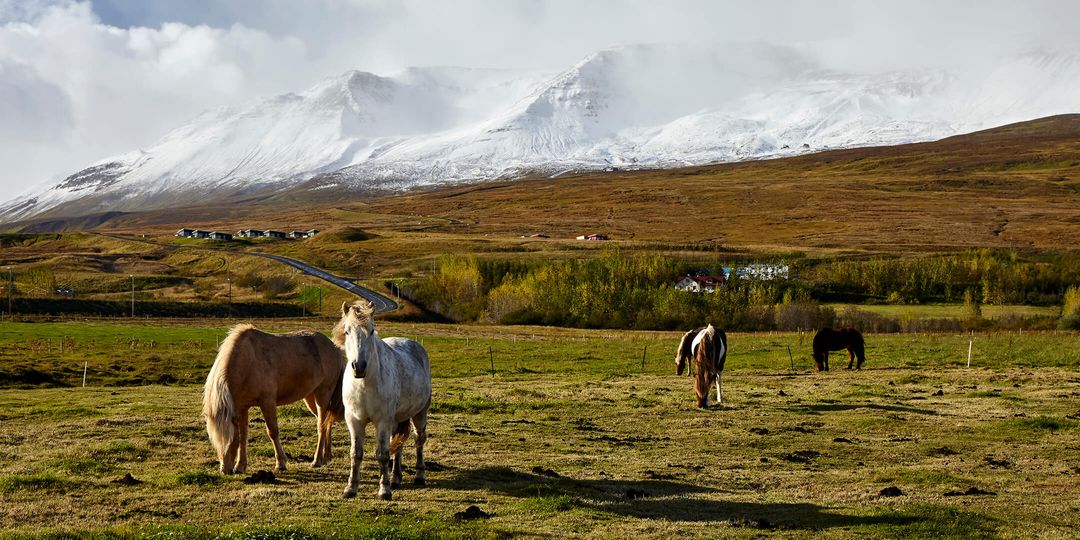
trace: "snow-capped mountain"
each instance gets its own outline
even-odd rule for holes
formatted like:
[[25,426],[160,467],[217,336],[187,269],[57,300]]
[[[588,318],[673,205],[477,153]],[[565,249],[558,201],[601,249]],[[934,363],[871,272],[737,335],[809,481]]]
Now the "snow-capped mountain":
[[150,209],[268,193],[303,183],[313,189],[395,189],[451,181],[472,181],[575,170],[677,166],[786,155],[829,148],[893,144],[929,140],[1028,119],[1080,110],[1080,56],[1041,52],[1003,59],[996,68],[976,73],[932,70],[858,74],[826,69],[798,48],[757,44],[728,44],[708,46],[643,45],[619,47],[596,52],[560,74],[456,68],[414,68],[390,77],[351,70],[297,94],[282,95],[246,106],[208,111],[147,148],[100,161],[45,190],[0,205],[0,222],[40,215],[66,216],[105,211]]

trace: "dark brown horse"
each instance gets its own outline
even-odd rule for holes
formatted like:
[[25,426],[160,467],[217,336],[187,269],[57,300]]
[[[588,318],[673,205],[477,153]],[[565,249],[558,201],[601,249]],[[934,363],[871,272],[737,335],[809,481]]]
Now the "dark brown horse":
[[682,375],[690,360],[693,359],[693,374],[695,378],[695,392],[697,396],[697,406],[703,408],[708,407],[708,397],[710,390],[710,383],[715,382],[717,393],[717,402],[722,405],[722,372],[726,358],[727,346],[725,333],[715,328],[711,324],[704,328],[698,328],[688,331],[683,337],[680,342],[675,361],[678,375]]
[[813,339],[813,357],[819,371],[829,371],[829,351],[847,350],[849,353],[849,364],[847,369],[851,369],[853,363],[857,357],[856,369],[860,369],[865,360],[864,343],[862,334],[853,328],[844,328],[838,329],[826,328],[820,330]]

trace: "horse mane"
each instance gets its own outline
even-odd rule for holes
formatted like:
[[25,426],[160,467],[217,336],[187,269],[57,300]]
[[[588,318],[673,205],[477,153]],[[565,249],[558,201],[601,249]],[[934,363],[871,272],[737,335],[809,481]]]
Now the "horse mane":
[[333,328],[330,336],[332,340],[339,348],[343,348],[345,344],[344,323],[344,319],[337,322]]
[[694,338],[703,328],[696,328],[690,330],[683,335],[677,350],[675,361],[678,375],[682,375],[686,367],[693,357],[693,352],[691,349],[691,345]]

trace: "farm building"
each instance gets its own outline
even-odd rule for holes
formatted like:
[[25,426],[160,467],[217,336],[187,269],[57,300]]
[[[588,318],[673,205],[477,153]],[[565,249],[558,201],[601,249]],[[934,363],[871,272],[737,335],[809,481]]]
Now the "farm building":
[[260,230],[250,229],[245,229],[237,231],[236,236],[242,238],[254,238],[261,237],[265,236],[264,231]]
[[674,284],[676,289],[691,292],[714,292],[723,286],[725,280],[723,276],[715,276],[695,275],[697,276],[686,275]]
[[194,237],[195,229],[185,228],[181,228],[176,232],[174,236],[183,238]]
[[309,238],[313,236],[318,233],[318,229],[312,229],[305,231],[292,231],[288,234],[291,238],[300,239],[304,239]]
[[575,238],[578,240],[599,241],[603,241],[610,240],[608,236],[604,234],[595,233],[594,234],[582,235]]
[[262,232],[265,237],[283,239],[287,238],[287,234],[285,232],[272,230],[266,230]]
[[788,265],[773,264],[750,264],[750,265],[734,268],[724,268],[725,277],[729,278],[733,272],[738,279],[764,281],[779,279],[788,279],[789,275],[789,269]]
[[217,231],[212,231],[206,234],[208,234],[207,238],[212,239],[229,241],[233,240],[233,234]]

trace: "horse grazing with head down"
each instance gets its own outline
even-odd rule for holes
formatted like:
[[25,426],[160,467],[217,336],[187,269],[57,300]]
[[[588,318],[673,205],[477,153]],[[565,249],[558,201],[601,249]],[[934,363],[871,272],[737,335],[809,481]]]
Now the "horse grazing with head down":
[[340,349],[327,337],[315,331],[304,331],[281,335],[274,335],[263,332],[250,325],[238,325],[233,328],[221,346],[206,381],[203,399],[203,410],[209,436],[218,456],[221,473],[245,473],[247,465],[248,409],[254,405],[261,409],[268,434],[273,443],[277,470],[285,470],[287,459],[279,438],[276,407],[303,399],[309,409],[317,418],[318,443],[312,465],[318,468],[331,460],[331,432],[333,423],[345,417],[340,389],[345,368]]
[[726,358],[727,346],[725,333],[709,324],[707,327],[690,330],[681,338],[675,361],[678,375],[682,375],[689,362],[693,360],[693,374],[695,382],[694,386],[697,397],[697,406],[703,408],[708,407],[708,398],[710,390],[710,383],[715,383],[717,394],[717,402],[722,405],[722,373]]
[[[341,391],[345,407],[345,418],[351,434],[351,466],[348,484],[343,494],[346,498],[355,496],[363,450],[365,430],[368,423],[375,423],[376,457],[380,467],[379,497],[384,500],[392,499],[392,488],[400,485],[402,480],[402,447],[410,433],[410,422],[417,434],[415,485],[425,485],[425,468],[423,456],[428,412],[431,404],[432,385],[429,358],[424,348],[417,341],[401,338],[381,339],[375,329],[373,305],[364,299],[352,304],[342,303],[342,317],[333,332],[335,341],[344,348],[350,373],[346,375]],[[391,479],[391,455],[393,459]]]
[[865,360],[864,343],[862,334],[853,328],[843,328],[839,329],[825,328],[818,331],[813,340],[813,357],[819,371],[829,371],[829,351],[847,350],[849,353],[849,364],[847,369],[851,369],[853,363],[857,357],[856,369],[860,369]]

